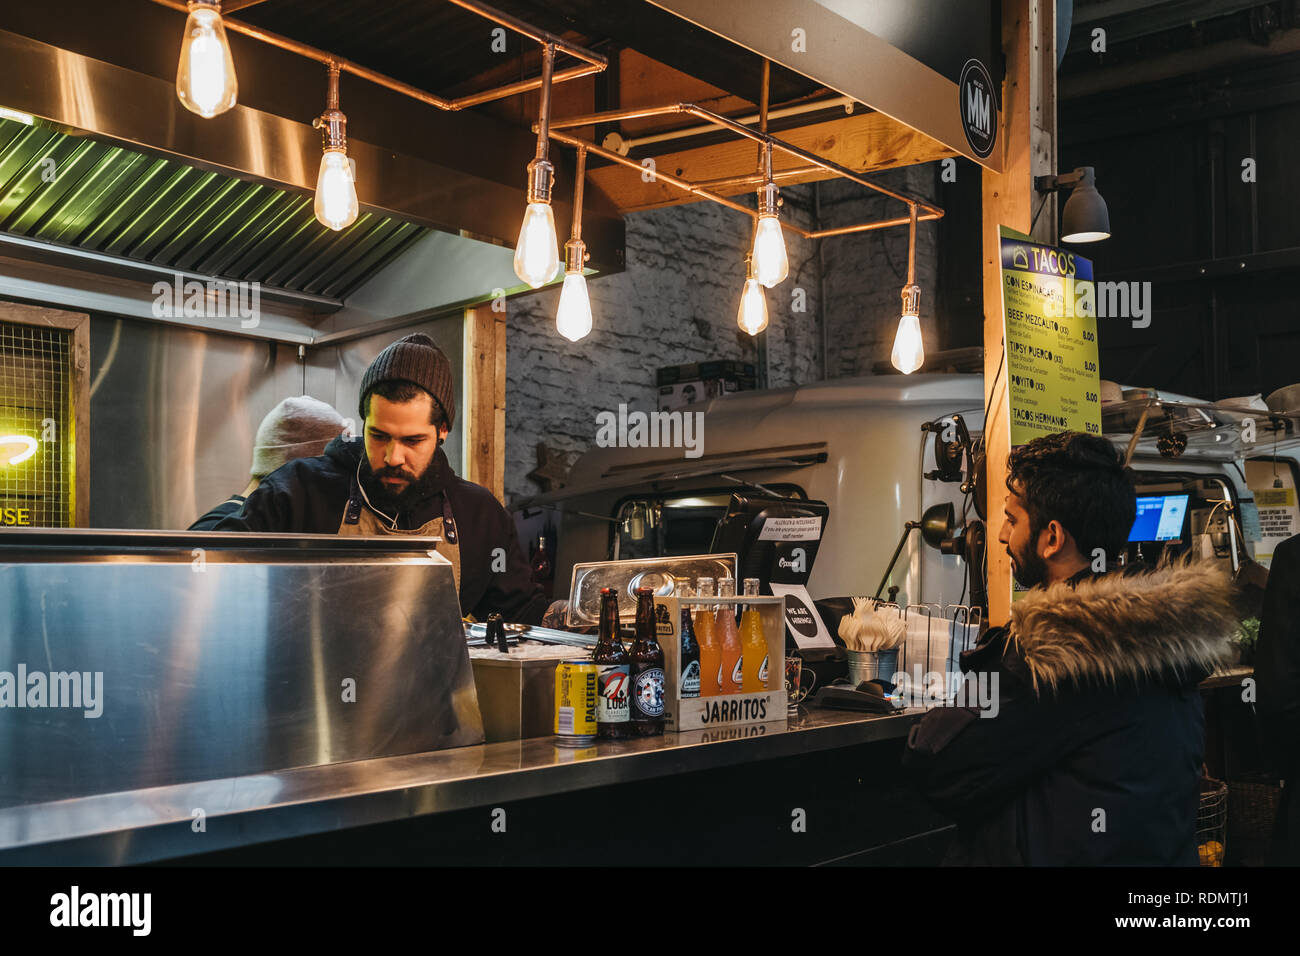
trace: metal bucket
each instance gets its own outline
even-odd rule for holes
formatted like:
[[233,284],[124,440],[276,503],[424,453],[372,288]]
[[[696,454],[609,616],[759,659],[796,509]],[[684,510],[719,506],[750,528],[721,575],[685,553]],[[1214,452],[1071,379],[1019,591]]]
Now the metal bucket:
[[849,680],[855,687],[859,682],[880,678],[890,682],[897,672],[898,648],[882,651],[860,651],[846,650]]

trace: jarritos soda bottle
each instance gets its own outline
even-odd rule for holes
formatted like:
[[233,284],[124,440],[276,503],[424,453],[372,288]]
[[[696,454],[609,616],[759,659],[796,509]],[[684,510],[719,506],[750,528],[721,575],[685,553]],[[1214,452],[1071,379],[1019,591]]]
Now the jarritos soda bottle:
[[[743,685],[743,651],[734,614],[734,603],[719,604],[715,619],[715,636],[721,647],[721,663],[719,675],[722,695],[741,694]],[[719,581],[719,598],[731,598],[735,596],[734,579],[727,577]]]
[[[721,649],[715,633],[715,617],[712,605],[699,605],[694,622],[695,632],[700,650],[700,673],[701,677],[700,696],[706,697],[715,696],[721,693],[719,678],[721,659]],[[699,577],[697,581],[697,597],[714,598],[714,579],[710,577]]]
[[[743,613],[739,628],[742,651],[742,688],[745,693],[761,692],[767,689],[768,672],[769,666],[767,643],[757,608],[748,604]],[[759,579],[747,578],[744,582],[744,596],[749,597],[758,597]]]
[[630,676],[631,658],[620,637],[618,601],[615,589],[601,588],[601,603],[598,640],[592,658],[598,669],[597,734],[600,739],[622,739],[631,735],[630,692]]
[[664,733],[664,653],[657,639],[653,590],[647,586],[636,589],[637,603],[634,641],[630,652],[631,664],[631,728],[633,736],[655,736]]

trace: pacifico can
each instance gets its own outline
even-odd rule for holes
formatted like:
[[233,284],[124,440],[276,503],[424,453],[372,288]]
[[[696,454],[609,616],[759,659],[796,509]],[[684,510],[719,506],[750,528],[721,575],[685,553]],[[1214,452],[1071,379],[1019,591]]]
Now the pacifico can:
[[575,747],[587,746],[595,741],[597,732],[598,668],[592,661],[579,660],[562,662],[557,666],[555,681],[555,722],[554,727],[557,745]]

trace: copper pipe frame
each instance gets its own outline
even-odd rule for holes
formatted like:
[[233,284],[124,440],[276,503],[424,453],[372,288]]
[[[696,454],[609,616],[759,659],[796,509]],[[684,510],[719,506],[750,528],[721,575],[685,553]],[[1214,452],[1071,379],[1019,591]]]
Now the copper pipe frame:
[[[226,29],[327,65],[333,62],[341,70],[441,110],[452,112],[540,88],[545,84],[543,77],[520,81],[503,86],[453,99],[444,98],[344,58],[290,38],[223,15],[222,21]],[[604,71],[608,64],[607,58],[535,27],[476,0],[447,0],[456,5],[540,43],[584,61],[584,65],[556,71],[550,79],[551,84],[564,82]],[[183,0],[151,0],[163,6],[188,14],[188,4]]]
[[[653,174],[655,181],[662,181],[675,188],[734,210],[756,220],[758,215],[755,210],[715,193],[698,183],[694,183],[656,169]],[[781,219],[782,228],[809,240],[907,225],[912,221],[910,215],[903,217],[823,230],[807,230]],[[557,142],[578,149],[641,173],[646,169],[638,162],[606,149],[598,145],[552,128],[550,137]],[[928,221],[940,219],[944,213],[941,209],[916,215],[917,221]]]
[[[702,119],[709,123],[796,157],[838,176],[925,211],[918,220],[925,221],[941,218],[944,214],[941,208],[921,197],[880,185],[845,167],[765,133],[759,132],[693,103],[681,102],[658,107],[608,111],[549,121],[553,139],[557,138],[554,131],[625,120],[684,113]],[[802,230],[793,229],[803,235],[839,234],[842,230],[808,233]],[[910,222],[908,217],[896,221],[891,220],[889,225],[901,225]],[[591,148],[592,153],[608,158],[603,150],[599,153]],[[657,177],[670,181],[665,174],[656,173]],[[635,168],[642,169],[639,163],[630,161]],[[593,144],[583,143],[590,148]]]

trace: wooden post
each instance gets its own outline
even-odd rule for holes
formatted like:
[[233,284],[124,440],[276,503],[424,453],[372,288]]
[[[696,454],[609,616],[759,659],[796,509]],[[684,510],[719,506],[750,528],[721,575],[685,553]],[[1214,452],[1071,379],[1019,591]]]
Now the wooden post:
[[465,328],[467,364],[465,431],[465,475],[468,480],[486,487],[504,504],[505,401],[506,391],[506,314],[503,301],[501,311],[495,311],[491,304],[465,310]]
[[1056,57],[1054,4],[1049,0],[1002,0],[1002,41],[1007,71],[1003,86],[1000,140],[1004,161],[1001,175],[984,170],[982,188],[984,278],[984,388],[988,415],[983,428],[986,448],[989,622],[996,625],[1009,621],[1011,597],[1011,562],[998,538],[1001,531],[1010,436],[1006,362],[1004,354],[999,226],[1005,225],[1046,243],[1056,242],[1055,195],[1035,196],[1033,176],[1056,173]]

